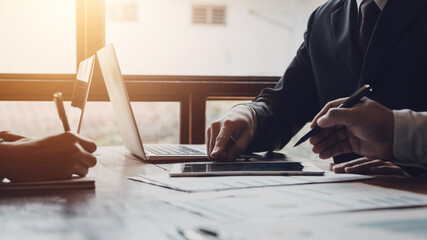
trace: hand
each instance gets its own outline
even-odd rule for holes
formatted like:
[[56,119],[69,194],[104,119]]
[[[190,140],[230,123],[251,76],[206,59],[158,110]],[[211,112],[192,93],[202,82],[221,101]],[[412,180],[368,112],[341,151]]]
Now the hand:
[[336,173],[341,173],[364,174],[388,175],[397,175],[411,178],[412,177],[408,174],[398,166],[389,161],[385,161],[377,159],[363,158],[359,159],[353,160],[348,162],[337,164],[333,166],[333,171]]
[[69,132],[40,139],[29,139],[25,138],[12,142],[5,142],[1,144],[2,151],[0,155],[1,161],[1,176],[9,179],[12,181],[41,181],[65,179],[69,179],[74,174],[81,176],[85,176],[88,172],[88,168],[95,166],[96,162],[96,157],[91,154],[96,150],[96,144],[92,141]]
[[317,125],[324,129],[316,135],[310,138],[310,142],[313,146],[313,152],[319,155],[320,158],[325,159],[347,153],[356,153],[360,155],[372,158],[389,159],[393,159],[394,123],[394,116],[392,111],[374,101],[363,97],[362,101],[351,108],[336,108],[347,99],[339,99],[328,103],[314,119],[312,123],[313,128],[317,122]]
[[253,137],[255,129],[254,115],[250,107],[243,105],[238,105],[229,110],[228,113],[219,120],[213,123],[207,131],[207,150],[209,160],[224,161],[232,161],[245,151]]

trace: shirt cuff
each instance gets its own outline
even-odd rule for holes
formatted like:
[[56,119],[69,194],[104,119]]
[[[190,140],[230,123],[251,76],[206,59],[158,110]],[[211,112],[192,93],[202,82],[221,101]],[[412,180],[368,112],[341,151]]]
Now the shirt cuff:
[[393,154],[395,158],[394,161],[398,165],[423,167],[427,167],[427,112],[423,113],[419,113],[406,109],[402,110],[393,110],[394,120],[394,139]]

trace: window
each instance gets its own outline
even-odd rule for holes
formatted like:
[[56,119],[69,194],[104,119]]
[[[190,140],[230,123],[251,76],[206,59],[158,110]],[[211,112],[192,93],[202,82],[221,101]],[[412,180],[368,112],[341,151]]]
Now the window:
[[[309,14],[326,0],[265,0],[261,1],[227,0],[180,0],[0,0],[0,32],[5,33],[0,40],[0,116],[8,116],[0,121],[0,129],[9,129],[28,135],[39,136],[63,132],[52,101],[52,93],[62,90],[65,100],[70,100],[73,88],[77,63],[92,55],[107,43],[114,44],[138,123],[141,127],[145,142],[182,143],[203,143],[206,126],[234,104],[234,100],[248,101],[266,87],[272,87],[283,73],[301,43]],[[99,145],[121,144],[121,139],[109,103],[105,102],[109,100],[99,70],[95,70],[94,79],[89,98],[88,109],[82,129],[82,134],[95,138]],[[101,114],[94,114],[100,109],[106,110]]]
[[108,13],[107,17],[109,21],[128,22],[137,22],[138,20],[138,2],[134,1],[120,1],[118,2],[112,2],[108,7]]
[[234,106],[238,104],[245,103],[249,102],[249,100],[210,100],[206,102],[206,126],[210,126],[213,122],[219,119],[230,109]]
[[0,73],[75,73],[76,69],[76,2],[72,0],[61,1],[53,0],[0,0],[0,31],[2,34],[0,38]]
[[[37,101],[33,102],[17,101],[0,101],[0,116],[7,116],[2,118],[0,122],[0,129],[7,130],[27,136],[38,137],[60,133],[64,131],[53,102],[41,102]],[[143,138],[144,143],[179,143],[179,103],[169,102],[132,102],[132,106],[139,130]],[[111,103],[107,102],[88,102],[86,108],[82,125],[81,134],[96,141],[98,145],[122,145],[122,141]],[[71,106],[70,102],[64,102],[65,109],[69,120],[72,131],[76,131],[80,115],[80,110]]]
[[193,9],[193,24],[206,24],[210,22],[208,19],[208,7],[204,6],[194,6]]
[[226,7],[224,6],[205,6],[195,5],[197,6],[193,6],[193,24],[206,24],[221,25],[225,25],[226,23]]

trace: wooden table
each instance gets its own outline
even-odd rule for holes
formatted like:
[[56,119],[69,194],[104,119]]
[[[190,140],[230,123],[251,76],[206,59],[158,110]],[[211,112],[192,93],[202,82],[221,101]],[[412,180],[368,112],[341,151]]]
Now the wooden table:
[[[128,180],[126,177],[141,174],[149,174],[164,173],[163,169],[151,164],[145,164],[130,155],[121,147],[102,147],[97,151],[98,159],[97,167],[92,168],[89,177],[96,179],[96,190],[59,190],[28,192],[0,193],[0,239],[125,239],[173,239],[177,225],[184,226],[191,226],[195,224],[209,224],[213,221],[159,201],[155,196],[161,196],[165,197],[183,193]],[[407,190],[427,194],[427,182],[391,177],[383,177],[366,181],[366,183],[387,187]]]

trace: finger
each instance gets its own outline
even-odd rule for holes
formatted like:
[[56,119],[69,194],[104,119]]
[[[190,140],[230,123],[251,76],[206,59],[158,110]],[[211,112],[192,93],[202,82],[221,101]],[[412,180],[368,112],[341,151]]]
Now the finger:
[[97,158],[93,155],[89,153],[84,153],[84,155],[85,156],[81,157],[81,163],[90,168],[95,166],[97,162]]
[[212,124],[211,129],[211,134],[210,145],[211,151],[210,155],[211,159],[215,159],[216,160],[218,158],[224,159],[226,158],[226,154],[224,154],[225,148],[223,149],[215,149],[217,143],[221,137],[219,137],[220,133],[222,129],[220,124]]
[[372,161],[372,159],[364,157],[363,158],[359,158],[351,161],[345,162],[339,164],[335,164],[333,167],[333,171],[337,173],[342,173],[346,172],[343,170],[347,167],[349,167],[361,164],[367,162]]
[[77,136],[79,140],[78,141],[81,146],[88,152],[92,153],[96,151],[97,147],[96,143],[92,140],[84,138],[80,137],[82,136]]
[[354,112],[354,108],[334,108],[329,110],[326,114],[320,117],[317,121],[318,126],[322,128],[326,128],[333,127],[339,125],[341,125],[347,127],[351,127],[355,122],[355,120],[357,116]]
[[213,158],[217,158],[224,153],[227,146],[229,140],[232,135],[228,128],[226,127],[222,127],[224,128],[221,128],[216,138],[215,139],[215,144],[212,151],[211,155]]
[[405,175],[403,170],[399,167],[394,165],[395,166],[389,166],[383,165],[381,166],[371,167],[370,171],[374,174],[391,175]]
[[244,131],[238,138],[236,142],[232,145],[230,147],[229,152],[227,158],[228,161],[233,161],[239,156],[243,153],[244,153],[250,141],[250,132],[248,131]]
[[343,170],[347,173],[352,173],[365,174],[369,174],[371,173],[370,169],[373,167],[384,165],[385,165],[384,161],[380,160],[373,160],[371,161],[370,161],[356,165],[349,167],[347,167]]
[[347,141],[349,146],[351,146],[349,142],[348,143],[348,138],[347,131],[343,128],[340,129],[330,134],[330,135],[326,137],[320,142],[313,146],[313,147],[312,151],[317,154],[318,154],[325,151],[327,149],[337,144],[338,142]]
[[322,109],[314,118],[312,121],[311,125],[312,129],[317,124],[317,120],[322,116],[326,114],[330,108],[333,108],[337,107],[343,103],[347,98],[341,98],[327,103]]
[[312,145],[315,145],[322,141],[325,138],[331,134],[331,133],[336,130],[333,128],[324,128],[317,134],[310,138],[310,140],[309,140]]
[[346,168],[339,166],[335,165],[332,167],[332,171],[335,173],[345,173],[344,169]]
[[209,159],[211,158],[210,155],[212,150],[211,141],[212,141],[211,136],[211,128],[209,127],[206,131],[206,141],[207,155]]
[[75,145],[78,149],[78,151],[72,156],[77,160],[76,162],[80,164],[82,164],[90,168],[91,167],[95,166],[97,161],[96,157],[92,154],[86,151],[79,143],[75,143]]
[[79,165],[76,165],[74,169],[73,174],[75,174],[81,177],[83,177],[87,175],[88,171],[88,167],[82,164],[77,164]]
[[208,159],[213,160],[218,160],[219,157],[221,160],[226,158],[224,153],[223,152],[219,152],[213,155],[212,154],[214,147],[215,147],[216,139],[219,133],[219,128],[218,128],[214,126],[209,129],[209,136],[210,134],[209,142],[209,146]]
[[328,148],[319,154],[319,158],[324,159],[326,159],[340,155],[348,153],[352,153],[352,149],[348,141],[341,141],[339,142],[338,142],[334,145]]
[[75,134],[71,132],[67,132],[63,133],[65,136],[65,137],[77,140],[78,143],[88,152],[92,153],[96,151],[97,147],[94,141],[85,137]]

